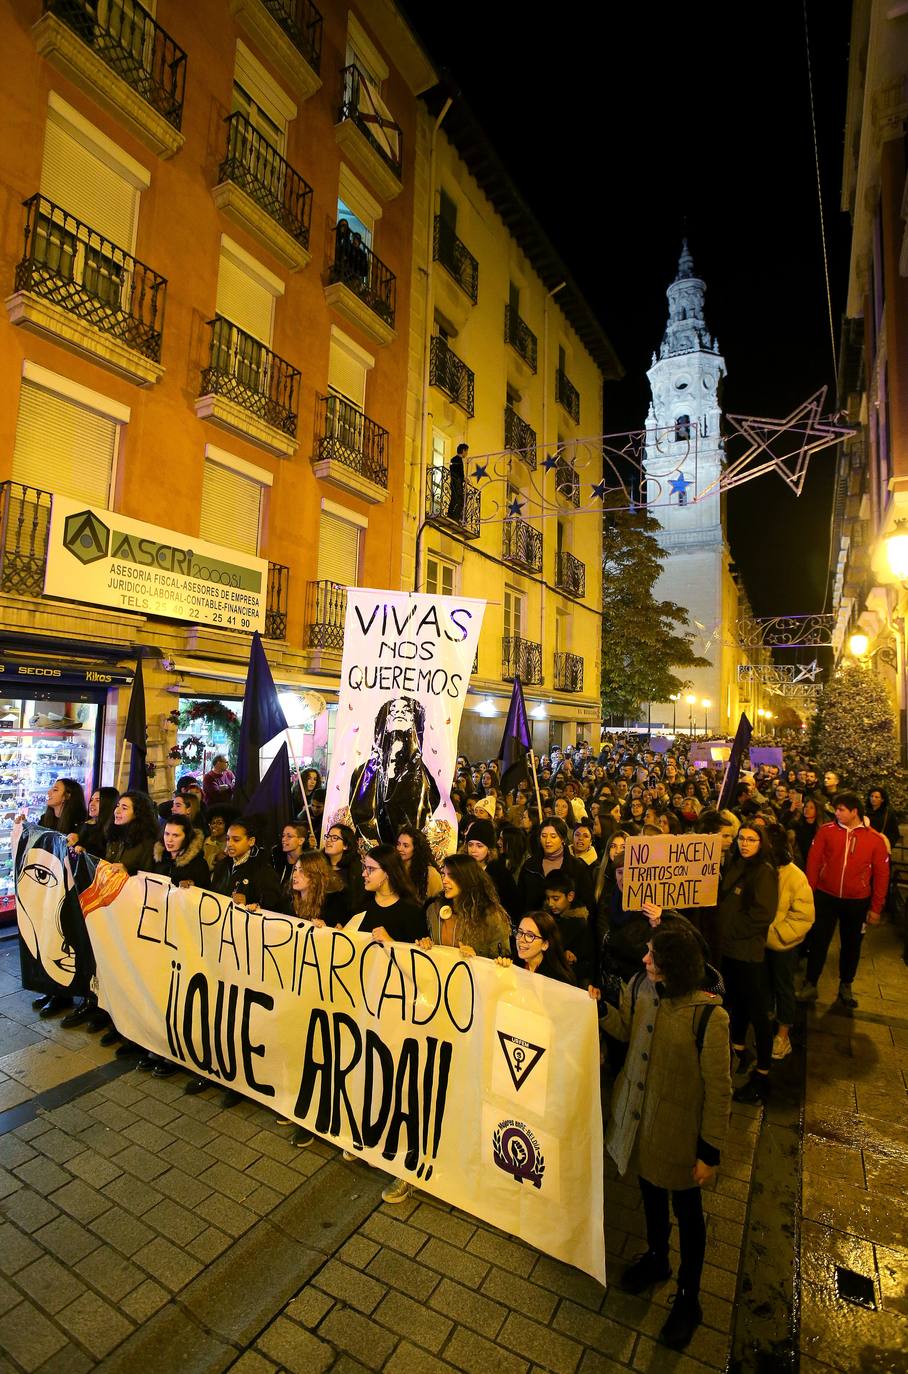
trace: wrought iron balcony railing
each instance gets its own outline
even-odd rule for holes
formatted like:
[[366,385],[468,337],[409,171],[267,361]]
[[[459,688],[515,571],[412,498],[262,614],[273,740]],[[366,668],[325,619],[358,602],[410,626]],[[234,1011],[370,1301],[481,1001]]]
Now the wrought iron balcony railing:
[[350,64],[342,70],[342,96],[339,114],[339,123],[349,119],[356,125],[382,159],[398,178],[402,178],[402,160],[403,136],[400,127],[390,116],[368,80],[355,64]]
[[294,45],[303,55],[316,74],[320,71],[323,25],[322,15],[311,0],[261,0],[265,7]]
[[502,637],[502,678],[509,681],[518,676],[523,684],[540,686],[543,682],[542,657],[542,644],[517,637]]
[[306,647],[341,652],[343,648],[347,598],[347,588],[343,585],[329,580],[309,581],[307,590],[306,625]]
[[531,369],[534,374],[537,370],[537,338],[515,310],[507,303],[505,307],[504,338],[506,343],[510,344]]
[[566,459],[558,457],[554,471],[555,489],[558,496],[576,506],[580,505],[580,481],[579,474],[571,463]]
[[434,335],[430,343],[430,383],[436,386],[442,391],[470,417],[474,415],[474,391],[475,379],[473,371],[456,355],[441,335]]
[[335,228],[333,260],[329,269],[329,283],[341,282],[364,301],[387,325],[394,327],[396,308],[396,276],[363,242],[358,234],[351,232],[347,221],[342,219]]
[[266,600],[265,623],[265,637],[281,640],[287,639],[287,608],[289,588],[289,568],[284,565],[269,562]]
[[557,369],[555,376],[555,390],[556,400],[567,412],[575,422],[579,422],[580,416],[580,395],[578,391],[573,385],[565,372],[561,369]]
[[348,402],[335,395],[317,397],[317,455],[320,460],[335,460],[385,489],[388,484],[388,432]]
[[452,480],[450,470],[446,467],[433,467],[428,470],[426,493],[426,518],[447,528],[456,530],[462,537],[474,539],[480,535],[480,491],[465,481]]
[[517,452],[522,462],[535,471],[537,464],[536,442],[537,443],[536,431],[510,406],[506,404],[504,412],[504,438],[505,448]]
[[209,366],[202,372],[201,395],[219,395],[235,403],[275,428],[292,437],[296,436],[298,417],[298,400],[300,373],[285,360],[267,349],[262,343],[220,315],[209,321],[211,333]]
[[43,594],[52,498],[51,493],[13,481],[0,483],[0,591],[23,596],[39,597]]
[[312,200],[312,189],[240,112],[233,112],[225,121],[227,128],[226,154],[218,172],[219,180],[232,182],[247,194],[292,237],[305,247],[309,247]]
[[569,692],[581,692],[583,688],[584,664],[582,656],[568,652],[554,654],[554,690]]
[[181,128],[187,59],[185,53],[137,0],[44,0],[44,12],[52,14],[65,24],[158,113],[177,130]]
[[434,220],[433,259],[443,265],[472,302],[476,305],[478,298],[478,262],[457,236],[452,227],[437,215]]
[[15,290],[34,292],[154,361],[160,362],[166,285],[165,278],[38,193],[25,202],[24,254],[15,271]]
[[535,572],[541,572],[543,563],[543,539],[542,532],[534,527],[527,521],[515,516],[510,516],[505,521],[503,527],[502,556],[506,561]]
[[569,552],[563,550],[556,554],[556,571],[555,580],[557,588],[574,597],[581,598],[585,597],[585,564],[579,559]]

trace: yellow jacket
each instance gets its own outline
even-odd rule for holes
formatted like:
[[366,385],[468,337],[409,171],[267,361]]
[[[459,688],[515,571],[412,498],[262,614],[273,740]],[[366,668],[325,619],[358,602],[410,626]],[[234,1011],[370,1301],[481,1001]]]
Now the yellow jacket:
[[778,869],[778,906],[776,915],[768,931],[766,943],[769,950],[784,951],[792,949],[801,943],[814,922],[815,913],[813,892],[804,872],[792,862]]

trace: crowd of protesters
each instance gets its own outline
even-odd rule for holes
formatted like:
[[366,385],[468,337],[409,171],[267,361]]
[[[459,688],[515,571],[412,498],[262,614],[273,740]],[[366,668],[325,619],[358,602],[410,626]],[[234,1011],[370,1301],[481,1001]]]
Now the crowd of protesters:
[[[524,775],[511,791],[502,791],[496,766],[458,759],[452,799],[458,822],[458,851],[438,864],[421,830],[404,824],[393,842],[366,848],[345,823],[323,827],[325,792],[317,769],[303,772],[299,817],[272,837],[267,817],[242,816],[229,802],[234,779],[223,756],[204,780],[182,778],[172,799],[158,808],[141,792],[99,787],[86,806],[78,783],[64,777],[52,786],[42,824],[67,834],[70,845],[121,866],[126,872],[157,871],[178,885],[206,887],[250,908],[284,912],[323,926],[341,926],[353,917],[378,940],[457,947],[464,957],[489,958],[572,986],[598,1002],[604,1071],[613,1078],[607,1146],[620,1170],[638,1174],[649,1247],[618,1280],[626,1291],[638,1294],[669,1277],[670,1202],[678,1223],[681,1258],[676,1298],[660,1336],[665,1345],[685,1347],[700,1321],[699,1284],[706,1249],[701,1189],[719,1167],[732,1099],[761,1104],[770,1093],[773,1065],[791,1054],[796,1001],[813,1001],[836,927],[840,934],[838,1004],[847,1013],[858,1005],[852,989],[866,927],[878,923],[889,895],[891,847],[900,842],[899,819],[881,786],[860,798],[832,768],[822,772],[793,745],[783,767],[746,768],[720,808],[722,768],[696,766],[683,736],[666,753],[654,753],[638,737],[616,736],[596,754],[587,743],[540,758],[538,776]],[[641,911],[624,910],[624,852],[629,837],[687,833],[720,835],[723,858],[716,906],[677,911],[646,903]],[[176,1066],[126,1042],[90,996],[77,1005],[54,996],[35,1003],[43,1017],[67,1009],[63,1026],[85,1025],[159,1077],[178,1072]],[[412,1185],[394,1178],[381,1195],[389,1203],[405,1200]],[[299,1147],[313,1140],[308,1130],[290,1121]],[[190,1094],[213,1087],[200,1077],[187,1083]]]

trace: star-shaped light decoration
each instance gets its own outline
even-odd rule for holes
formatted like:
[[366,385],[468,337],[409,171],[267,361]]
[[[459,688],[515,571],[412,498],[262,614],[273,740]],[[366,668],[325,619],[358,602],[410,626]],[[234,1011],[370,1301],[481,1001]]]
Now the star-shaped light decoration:
[[813,683],[820,670],[816,657],[811,663],[802,665],[795,665],[797,669],[796,673],[792,680],[793,684],[808,680]]
[[607,489],[605,480],[604,479],[595,484],[592,484],[592,495],[594,499],[604,500],[606,495]]
[[693,485],[693,482],[685,478],[683,473],[679,473],[678,477],[670,479],[670,494],[677,494],[686,496],[687,488]]
[[821,419],[827,391],[825,386],[781,420],[732,414],[725,417],[732,429],[747,441],[748,446],[740,457],[728,458],[730,440],[736,437],[732,433],[726,443],[726,453],[728,460],[720,477],[698,495],[698,501],[717,486],[723,491],[775,470],[798,497],[802,492],[811,455],[838,442],[854,432],[854,426]]
[[559,456],[550,454],[545,457],[543,464],[544,471],[551,471],[557,467],[559,462]]
[[474,479],[478,481],[484,478],[488,478],[488,462],[483,463],[477,463],[474,469],[473,474]]
[[519,516],[525,504],[525,503],[515,496],[509,504],[507,509],[509,516]]

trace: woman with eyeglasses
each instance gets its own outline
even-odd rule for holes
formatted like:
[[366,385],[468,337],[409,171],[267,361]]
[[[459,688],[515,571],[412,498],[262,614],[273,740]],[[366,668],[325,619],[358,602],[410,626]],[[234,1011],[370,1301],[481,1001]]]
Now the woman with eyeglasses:
[[508,954],[510,949],[510,927],[507,914],[501,904],[491,879],[476,860],[468,855],[454,854],[445,859],[442,876],[443,895],[428,905],[427,917],[431,943],[457,948],[468,957],[477,956],[491,958]]
[[745,1044],[748,1026],[753,1027],[756,1050],[754,1074],[733,1094],[736,1101],[759,1103],[768,1097],[773,1038],[764,963],[764,955],[768,931],[777,913],[779,890],[778,872],[771,861],[767,837],[761,829],[750,823],[742,823],[720,879],[717,918],[722,959],[721,970],[726,988],[725,1003],[729,1011],[733,1054],[737,1057],[737,1073],[743,1073],[753,1060]]
[[362,863],[363,880],[366,893],[363,919],[359,928],[377,940],[413,943],[428,936],[425,913],[407,874],[396,848],[388,844],[381,844],[367,852]]
[[332,824],[324,835],[323,842],[323,852],[333,871],[342,881],[347,892],[349,913],[356,914],[364,909],[365,895],[360,857],[357,846],[356,835],[352,828],[342,824]]
[[[547,911],[539,910],[526,913],[521,919],[515,932],[517,963],[527,971],[574,986],[576,982],[564,955],[555,918]],[[496,961],[505,966],[512,961],[506,957],[499,957]]]

